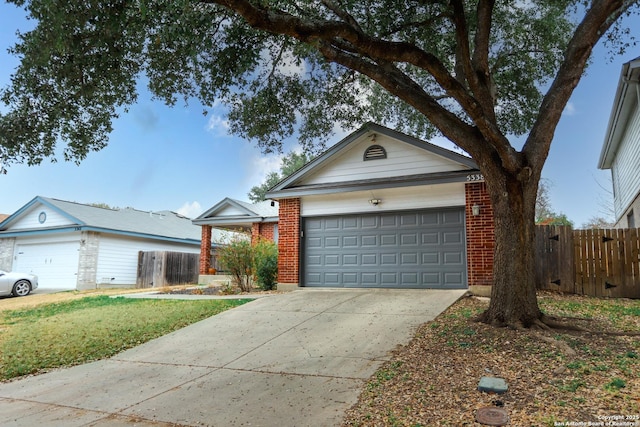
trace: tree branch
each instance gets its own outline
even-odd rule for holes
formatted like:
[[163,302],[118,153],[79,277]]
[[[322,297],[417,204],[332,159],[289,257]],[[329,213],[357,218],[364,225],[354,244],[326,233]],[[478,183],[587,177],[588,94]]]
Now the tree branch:
[[451,0],[456,37],[456,60],[461,62],[460,67],[479,107],[480,111],[475,114],[469,113],[484,136],[497,150],[505,167],[513,172],[517,169],[516,158],[509,142],[498,129],[494,107],[495,99],[488,62],[489,36],[491,25],[491,19],[494,0],[481,0],[478,5],[478,28],[475,39],[475,48],[472,63],[470,48],[469,30],[465,16],[464,6],[461,0]]
[[628,0],[594,0],[590,8],[576,30],[566,49],[564,59],[555,78],[542,102],[537,119],[523,147],[522,152],[531,166],[536,170],[540,170],[546,160],[554,133],[563,111],[570,97],[581,78],[587,62],[596,43],[615,21],[635,2]]
[[395,26],[389,29],[388,31],[381,33],[381,36],[384,37],[390,36],[407,29],[428,26],[443,18],[449,17],[448,15],[442,14],[438,14],[431,18],[426,20],[414,22],[408,22],[404,24]]
[[322,2],[326,7],[337,15],[341,19],[346,23],[350,25],[355,29],[360,32],[362,32],[362,29],[357,21],[347,12],[343,9],[337,6],[333,1],[329,0],[322,0]]
[[[481,137],[476,128],[466,123],[454,114],[448,111],[411,79],[390,63],[378,64],[350,54],[339,49],[327,42],[321,42],[319,48],[321,53],[328,61],[335,62],[369,77],[385,88],[388,92],[411,105],[427,117],[447,137],[453,141],[466,151],[472,150],[475,142]],[[457,141],[462,141],[459,145]]]
[[491,115],[495,121],[495,112],[494,108],[496,95],[488,59],[491,27],[493,11],[495,0],[482,0],[478,3],[477,12],[477,28],[474,41],[475,47],[472,60],[474,70],[479,81],[479,88],[482,92],[475,95],[482,100],[486,99],[488,104],[484,105],[486,113]]
[[[365,57],[372,58],[377,62],[406,63],[427,71],[445,91],[449,95],[457,102],[476,125],[486,141],[493,146],[500,159],[500,166],[513,173],[520,169],[520,163],[515,151],[501,132],[495,121],[486,115],[482,106],[459,81],[455,79],[436,56],[419,48],[415,45],[405,42],[386,41],[370,36],[343,22],[320,20],[304,19],[265,6],[255,5],[247,0],[202,0],[206,2],[219,4],[240,14],[252,27],[273,33],[290,35],[301,41],[315,45],[321,44],[326,53],[328,45],[334,45],[337,49],[346,48],[345,41],[349,44],[347,51]],[[427,116],[438,129],[445,134],[457,134],[437,124],[442,120],[434,120],[432,116]],[[462,147],[468,143],[457,137],[451,140]],[[402,99],[413,104],[406,96],[411,95],[406,93]],[[415,88],[421,88],[414,83]],[[459,119],[458,123],[465,123]],[[444,110],[440,107],[437,111]]]

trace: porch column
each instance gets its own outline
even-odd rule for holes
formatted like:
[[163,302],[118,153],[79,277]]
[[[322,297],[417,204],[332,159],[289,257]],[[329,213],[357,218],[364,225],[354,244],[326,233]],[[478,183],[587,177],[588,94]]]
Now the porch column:
[[293,198],[291,199],[284,199],[279,201],[279,223],[278,227],[279,231],[278,246],[278,289],[293,289],[299,286],[300,268],[300,220],[300,198]]
[[261,236],[261,224],[259,223],[254,223],[252,224],[251,237],[251,241],[252,245],[253,245],[257,244]]
[[212,227],[209,225],[201,225],[202,231],[199,265],[199,274],[204,275],[208,274],[208,271],[211,266],[210,254],[211,250],[211,243]]
[[[472,182],[465,184],[465,205],[466,239],[468,278],[468,284],[471,291],[477,294],[489,296],[493,278],[493,264],[495,240],[494,235],[494,229],[493,210],[485,182]],[[477,215],[473,215],[474,206],[480,209]]]

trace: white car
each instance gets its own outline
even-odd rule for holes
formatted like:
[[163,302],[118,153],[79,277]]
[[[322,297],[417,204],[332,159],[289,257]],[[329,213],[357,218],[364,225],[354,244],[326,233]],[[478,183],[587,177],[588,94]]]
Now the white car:
[[36,275],[13,272],[7,272],[0,269],[0,295],[26,296],[27,295],[38,287],[38,278]]

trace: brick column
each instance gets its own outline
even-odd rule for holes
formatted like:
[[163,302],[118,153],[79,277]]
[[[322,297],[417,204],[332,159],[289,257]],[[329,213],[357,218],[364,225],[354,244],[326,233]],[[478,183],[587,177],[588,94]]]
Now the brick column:
[[259,242],[261,225],[260,223],[254,223],[252,224],[251,235],[251,244],[254,245]]
[[199,274],[204,275],[208,274],[208,271],[211,266],[210,251],[211,253],[211,243],[212,227],[209,225],[201,225],[202,231],[200,254],[199,265]]
[[[493,210],[485,182],[474,182],[465,184],[465,206],[468,274],[468,286],[486,286],[492,284],[493,276],[493,262],[495,241],[494,232]],[[473,205],[480,206],[480,215],[473,216]]]
[[300,228],[301,224],[300,215],[300,199],[284,199],[279,201],[279,214],[278,265],[278,280],[279,284],[290,285],[298,285],[299,281],[300,255]]

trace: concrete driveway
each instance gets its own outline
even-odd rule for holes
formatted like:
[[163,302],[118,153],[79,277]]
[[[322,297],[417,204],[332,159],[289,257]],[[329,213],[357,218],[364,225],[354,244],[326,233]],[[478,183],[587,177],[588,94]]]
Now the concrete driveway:
[[156,426],[160,425],[217,426],[334,426],[340,424],[347,409],[354,404],[365,382],[389,356],[392,349],[411,340],[417,326],[432,319],[463,295],[465,291],[423,290],[303,290],[259,299],[124,352],[110,359],[52,372],[0,385],[0,426]]

